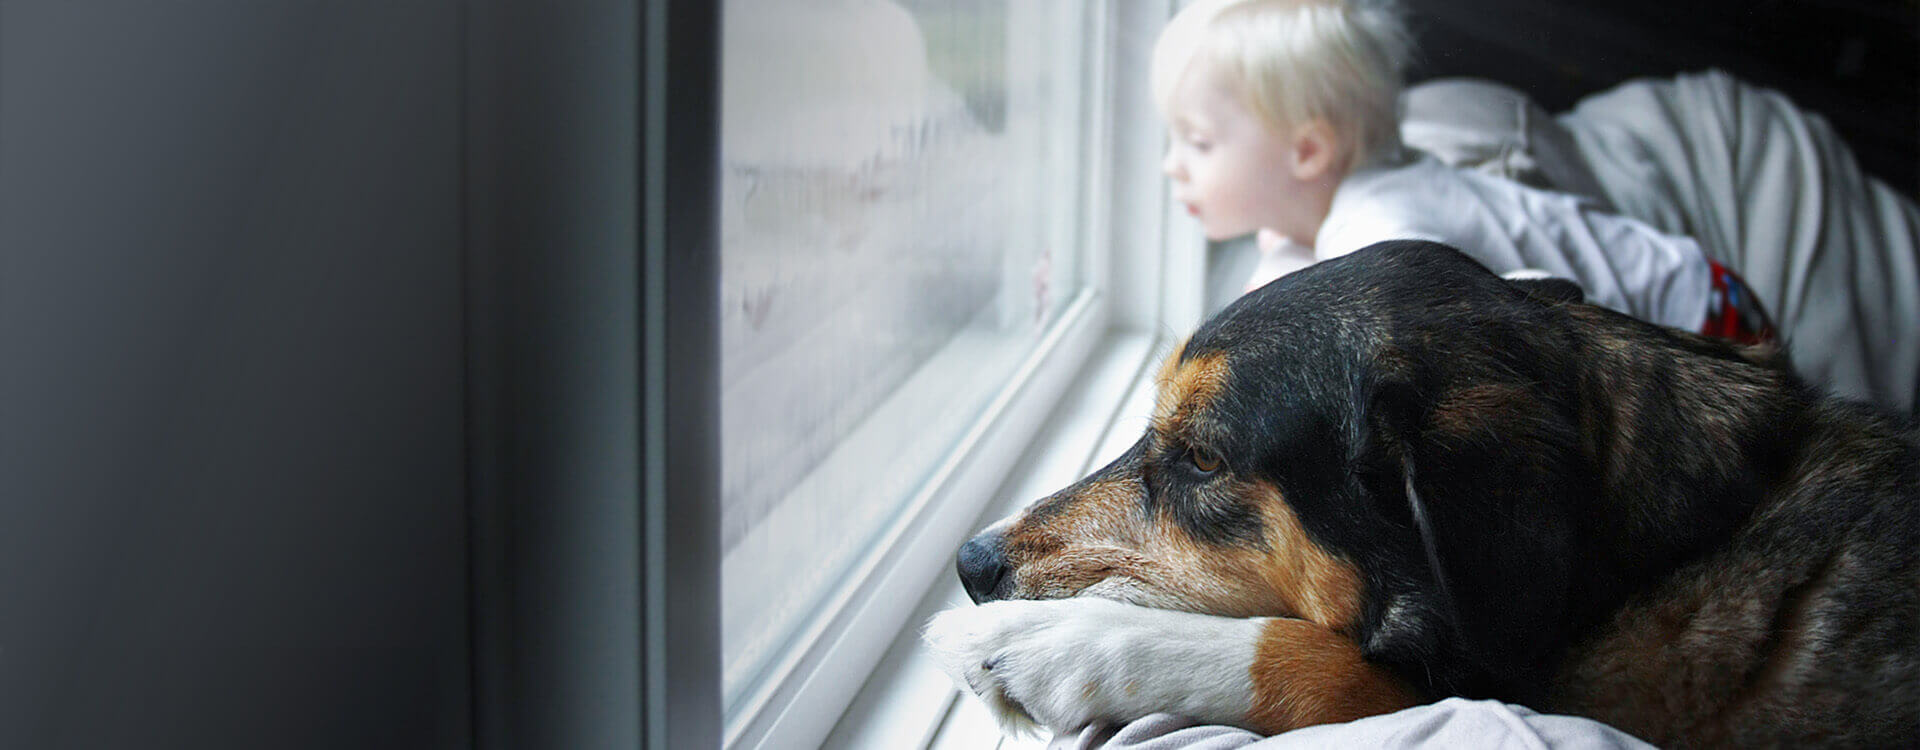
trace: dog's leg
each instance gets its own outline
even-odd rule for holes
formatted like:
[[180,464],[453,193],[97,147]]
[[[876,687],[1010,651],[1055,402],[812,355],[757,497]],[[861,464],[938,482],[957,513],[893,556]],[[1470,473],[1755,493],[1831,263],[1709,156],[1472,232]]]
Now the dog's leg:
[[1173,713],[1209,723],[1237,725],[1271,734],[1306,725],[1344,721],[1413,706],[1418,700],[1387,672],[1364,661],[1357,646],[1348,639],[1309,621],[1285,618],[1228,618],[1140,607],[1100,599],[1078,598],[1046,601],[1005,601],[944,611],[929,623],[924,636],[946,671],[984,700],[1005,729],[1015,731],[1039,725],[1055,731],[1072,731],[1096,721],[1125,722],[1156,712]]

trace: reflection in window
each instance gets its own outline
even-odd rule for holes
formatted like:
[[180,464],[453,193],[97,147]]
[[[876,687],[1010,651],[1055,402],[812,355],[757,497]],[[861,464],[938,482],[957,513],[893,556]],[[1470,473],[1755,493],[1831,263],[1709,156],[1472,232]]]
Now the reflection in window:
[[1079,288],[1075,189],[1061,191],[1059,176],[1078,174],[1077,149],[1059,147],[1079,129],[1074,43],[1081,33],[1055,3],[853,0],[801,3],[778,0],[727,0],[723,20],[722,231],[723,646],[729,713],[739,710],[828,610],[844,581],[1016,369]]

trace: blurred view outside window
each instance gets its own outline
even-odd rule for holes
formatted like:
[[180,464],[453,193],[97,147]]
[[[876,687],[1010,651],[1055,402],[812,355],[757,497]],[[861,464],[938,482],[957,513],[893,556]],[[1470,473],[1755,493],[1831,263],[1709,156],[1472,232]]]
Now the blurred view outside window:
[[1016,372],[1081,288],[1077,215],[1084,198],[1074,144],[1080,130],[1080,15],[1061,2],[917,0],[727,0],[723,15],[722,203],[723,655],[729,713],[739,710],[796,645],[804,643],[864,557]]

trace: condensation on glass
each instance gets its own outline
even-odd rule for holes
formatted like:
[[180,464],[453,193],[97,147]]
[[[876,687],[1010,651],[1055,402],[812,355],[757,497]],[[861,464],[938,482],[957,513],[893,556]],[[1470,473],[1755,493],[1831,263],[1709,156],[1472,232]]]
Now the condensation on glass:
[[1074,224],[1082,196],[1059,176],[1075,169],[1079,92],[1074,50],[1082,33],[1055,2],[911,0],[728,0],[724,10],[722,142],[722,404],[723,652],[730,713],[805,635],[862,557],[1005,383],[1080,286]]

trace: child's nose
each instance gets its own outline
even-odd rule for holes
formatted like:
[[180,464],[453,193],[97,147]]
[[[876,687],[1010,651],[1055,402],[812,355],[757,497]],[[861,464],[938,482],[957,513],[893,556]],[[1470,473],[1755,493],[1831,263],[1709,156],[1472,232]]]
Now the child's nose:
[[1175,151],[1169,148],[1163,157],[1162,166],[1163,172],[1168,178],[1178,181],[1183,180],[1185,176],[1183,166]]

